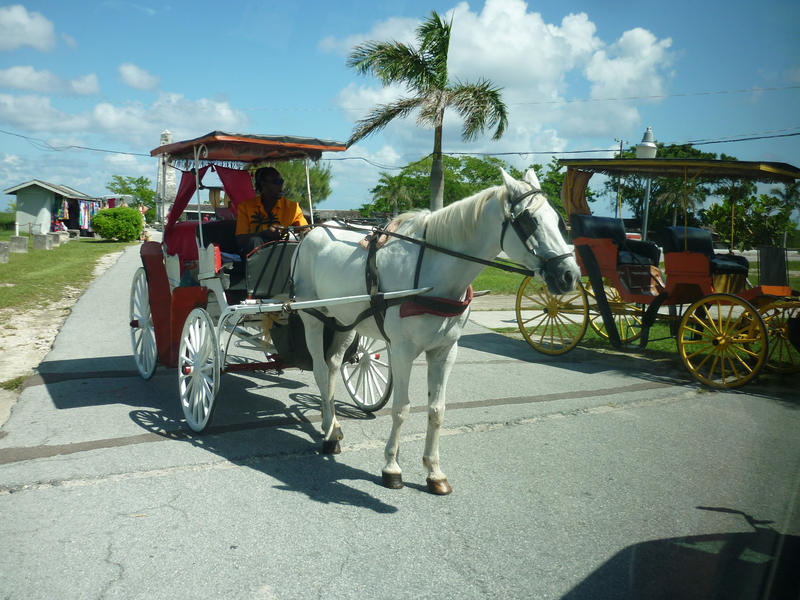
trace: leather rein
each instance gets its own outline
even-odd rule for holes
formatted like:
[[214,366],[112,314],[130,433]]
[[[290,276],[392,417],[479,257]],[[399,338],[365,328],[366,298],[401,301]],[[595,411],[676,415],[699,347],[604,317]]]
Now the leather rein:
[[[502,227],[501,240],[501,250],[509,224],[514,229],[524,246],[542,262],[540,269],[533,270],[496,261],[484,259],[446,248],[426,241],[424,231],[422,239],[410,237],[382,227],[372,227],[367,235],[368,243],[368,257],[365,277],[367,290],[370,295],[370,307],[361,313],[352,325],[343,325],[316,309],[306,309],[309,313],[338,330],[345,331],[352,329],[362,320],[371,316],[375,318],[377,326],[384,338],[388,340],[383,325],[386,308],[394,304],[405,302],[408,298],[386,300],[379,290],[379,281],[376,261],[377,243],[380,236],[386,235],[421,246],[415,270],[414,287],[417,288],[424,252],[428,249],[471,262],[481,264],[509,272],[530,276],[534,276],[537,270],[543,270],[550,261],[560,260],[572,256],[572,252],[544,258],[538,256],[535,248],[530,240],[539,226],[531,212],[524,208],[515,214],[515,210],[524,199],[542,192],[531,185],[531,190],[523,194],[505,207],[505,216]],[[357,227],[344,221],[342,225],[321,224],[316,227],[349,231],[364,232],[364,228]],[[417,301],[424,299],[434,302],[455,302],[450,300],[417,295]],[[467,291],[467,297],[471,301],[471,290]]]

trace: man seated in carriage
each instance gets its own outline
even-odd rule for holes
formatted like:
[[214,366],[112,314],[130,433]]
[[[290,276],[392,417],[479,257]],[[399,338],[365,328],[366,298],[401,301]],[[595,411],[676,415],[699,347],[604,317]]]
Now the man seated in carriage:
[[259,194],[240,204],[237,211],[236,242],[242,252],[248,252],[267,242],[276,240],[280,237],[282,229],[290,226],[307,227],[308,224],[298,204],[285,198],[282,193],[284,180],[274,167],[264,167],[257,170],[255,176],[255,189]]

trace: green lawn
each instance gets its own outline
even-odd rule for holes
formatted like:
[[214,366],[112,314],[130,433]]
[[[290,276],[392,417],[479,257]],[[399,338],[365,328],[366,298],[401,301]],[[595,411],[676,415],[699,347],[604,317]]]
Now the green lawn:
[[[113,242],[92,238],[78,238],[49,250],[33,250],[30,243],[28,253],[14,253],[10,254],[8,263],[0,264],[0,309],[11,308],[32,308],[44,306],[57,301],[63,297],[65,288],[69,286],[84,289],[91,281],[94,267],[101,256],[121,250],[131,244],[123,242]],[[9,239],[13,232],[6,237],[0,236],[0,241]]]

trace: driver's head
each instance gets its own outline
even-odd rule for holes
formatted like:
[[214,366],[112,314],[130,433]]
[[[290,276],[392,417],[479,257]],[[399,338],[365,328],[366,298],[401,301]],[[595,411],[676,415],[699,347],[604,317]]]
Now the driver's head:
[[255,186],[257,191],[270,195],[280,195],[284,181],[279,172],[273,167],[262,167],[255,172]]

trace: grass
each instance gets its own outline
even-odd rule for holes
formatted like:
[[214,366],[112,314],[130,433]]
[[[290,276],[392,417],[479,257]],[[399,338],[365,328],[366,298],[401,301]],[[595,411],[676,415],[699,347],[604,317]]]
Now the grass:
[[63,299],[67,287],[83,289],[91,282],[94,267],[101,256],[121,250],[131,244],[124,242],[112,242],[91,238],[78,238],[49,250],[35,250],[29,247],[28,253],[14,253],[10,254],[8,263],[0,264],[0,309],[15,308],[25,309],[43,307]]

